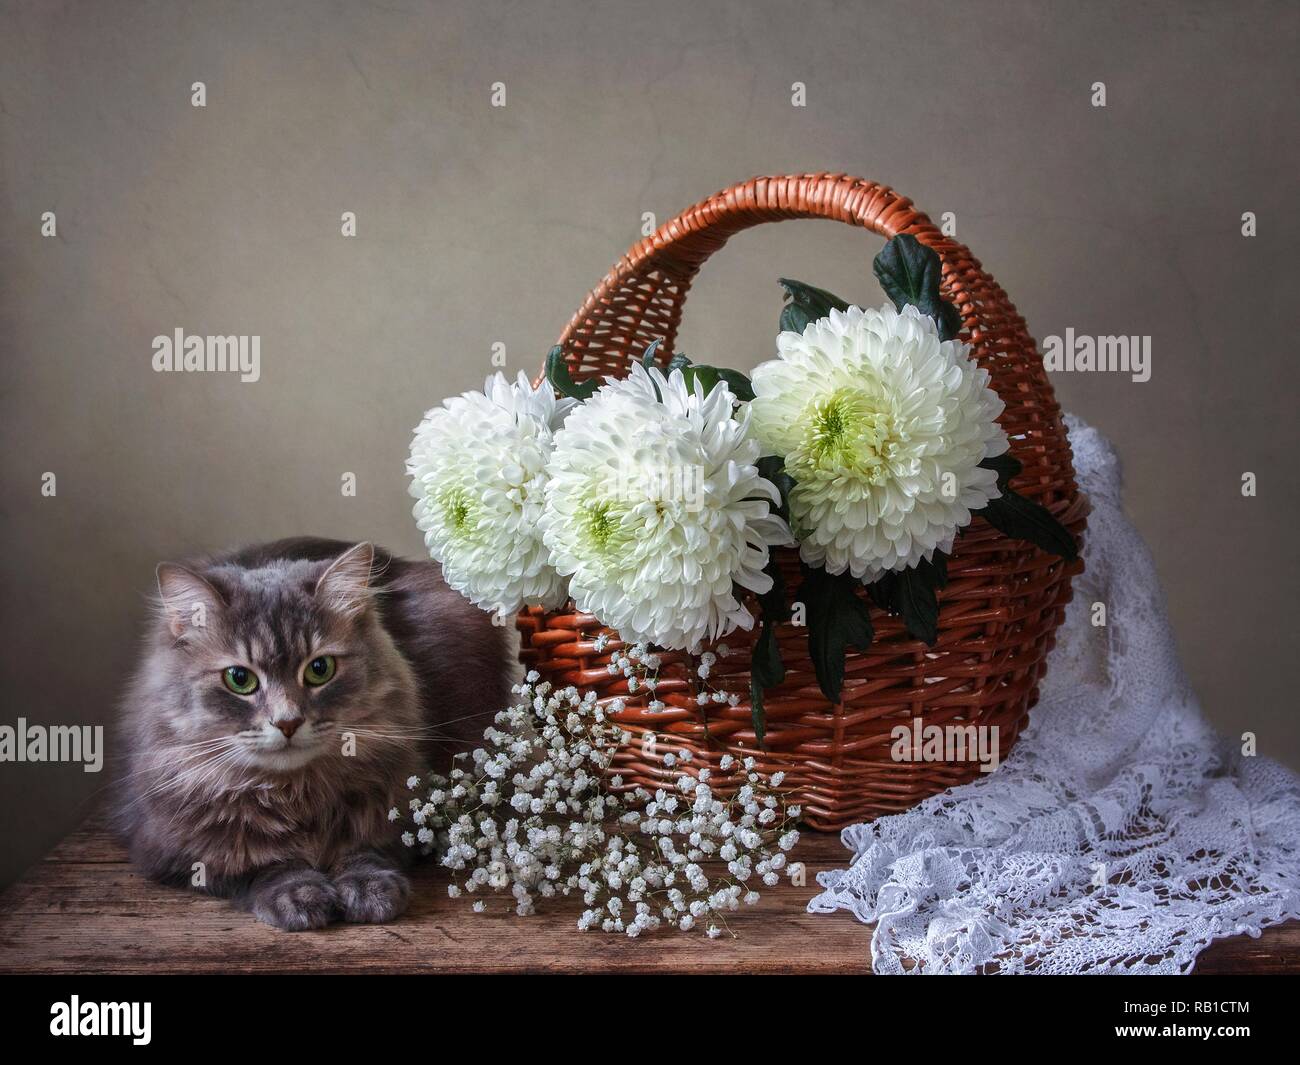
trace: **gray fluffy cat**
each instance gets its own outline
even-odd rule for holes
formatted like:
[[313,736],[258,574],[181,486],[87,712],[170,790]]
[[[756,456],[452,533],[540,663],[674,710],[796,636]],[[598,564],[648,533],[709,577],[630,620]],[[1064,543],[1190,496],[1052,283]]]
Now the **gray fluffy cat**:
[[404,911],[409,891],[390,807],[405,808],[405,780],[428,766],[433,739],[460,744],[479,736],[508,698],[510,679],[504,630],[446,586],[436,564],[392,558],[368,545],[298,537],[181,565],[166,562],[158,568],[159,604],[146,652],[123,705],[126,761],[115,804],[116,822],[140,868],[153,877],[233,899],[263,921],[287,931],[321,927],[333,921],[382,922]]

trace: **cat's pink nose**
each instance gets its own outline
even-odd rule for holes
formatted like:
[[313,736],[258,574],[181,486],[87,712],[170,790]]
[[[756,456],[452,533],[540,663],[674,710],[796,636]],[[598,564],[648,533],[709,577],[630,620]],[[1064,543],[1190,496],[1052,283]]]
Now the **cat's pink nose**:
[[294,717],[274,721],[273,723],[284,735],[289,740],[303,723],[304,719],[301,717]]

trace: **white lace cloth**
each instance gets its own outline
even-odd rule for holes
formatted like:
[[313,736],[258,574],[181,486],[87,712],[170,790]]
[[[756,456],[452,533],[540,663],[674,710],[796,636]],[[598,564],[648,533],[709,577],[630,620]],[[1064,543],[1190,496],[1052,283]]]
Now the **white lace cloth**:
[[[848,909],[862,921],[876,924],[870,943],[875,972],[1187,973],[1210,941],[1300,917],[1300,778],[1273,761],[1241,755],[1241,742],[1221,740],[1206,723],[1179,663],[1151,558],[1138,533],[1122,513],[1119,461],[1102,434],[1071,417],[1069,427],[1079,482],[1092,501],[1085,547],[1087,567],[1076,588],[1030,725],[999,770],[922,802],[910,811],[845,829],[841,839],[855,854],[851,868],[818,875],[824,891],[808,904],[813,913]],[[1091,625],[1092,603],[1106,603],[1106,627]]]

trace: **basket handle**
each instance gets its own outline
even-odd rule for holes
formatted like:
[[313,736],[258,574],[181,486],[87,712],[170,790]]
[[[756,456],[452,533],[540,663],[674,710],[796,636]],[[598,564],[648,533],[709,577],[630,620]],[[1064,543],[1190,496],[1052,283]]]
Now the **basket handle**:
[[760,224],[800,218],[828,219],[866,228],[889,238],[919,219],[928,226],[930,221],[913,208],[910,201],[884,186],[846,175],[811,174],[756,178],[731,187],[686,210],[631,250],[627,259],[635,265],[638,259],[654,259],[657,264],[685,276],[693,276],[704,262],[735,233]]
[[672,353],[687,289],[704,262],[734,234],[756,225],[790,219],[827,219],[863,227],[889,238],[906,231],[937,252],[943,264],[943,294],[956,305],[972,343],[988,330],[980,307],[994,305],[1000,313],[996,327],[1029,337],[1006,297],[964,246],[943,235],[911,201],[883,185],[845,174],[815,174],[757,177],[721,191],[682,212],[629,250],[585,300],[559,339],[574,379],[580,380],[601,374],[624,372],[630,355],[638,355],[652,339],[665,338],[658,357],[665,363]]

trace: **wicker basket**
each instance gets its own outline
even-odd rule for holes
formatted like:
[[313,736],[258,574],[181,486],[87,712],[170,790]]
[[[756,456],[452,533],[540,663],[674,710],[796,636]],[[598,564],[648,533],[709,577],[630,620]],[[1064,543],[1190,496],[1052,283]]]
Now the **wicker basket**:
[[[682,654],[665,654],[656,695],[668,708],[651,714],[644,694],[629,696],[625,680],[605,669],[613,640],[598,654],[593,642],[604,630],[594,617],[565,609],[547,613],[535,608],[520,613],[521,659],[548,681],[596,689],[603,698],[623,697],[627,708],[614,716],[635,736],[616,756],[615,769],[630,783],[660,787],[670,776],[658,761],[665,751],[689,747],[700,761],[715,766],[722,754],[755,755],[764,771],[784,770],[809,827],[828,830],[910,807],[923,798],[972,779],[980,772],[978,762],[895,761],[891,732],[898,724],[999,726],[999,753],[1004,759],[1026,721],[1080,563],[1067,564],[1025,543],[1009,540],[977,517],[957,539],[941,604],[939,641],[931,648],[909,636],[901,622],[872,607],[876,639],[866,654],[848,653],[842,702],[832,705],[820,692],[808,655],[806,629],[786,624],[778,629],[787,680],[766,693],[766,750],[756,750],[748,701],[750,633],[736,632],[725,640],[734,652],[714,665],[710,684],[742,695],[740,706],[696,705],[692,663]],[[864,227],[886,237],[908,232],[937,252],[943,262],[943,292],[963,316],[963,334],[1007,407],[1000,420],[1024,469],[1013,486],[1049,508],[1079,539],[1088,506],[1078,492],[1061,414],[1034,342],[1006,295],[965,248],[940,233],[909,201],[884,186],[845,175],[810,174],[759,178],[731,187],[688,209],[631,249],[586,300],[560,338],[574,380],[627,372],[629,358],[662,336],[661,360],[670,357],[690,283],[704,262],[736,232],[761,223],[797,218],[830,219]],[[781,562],[793,599],[799,584],[797,551],[781,548]]]

